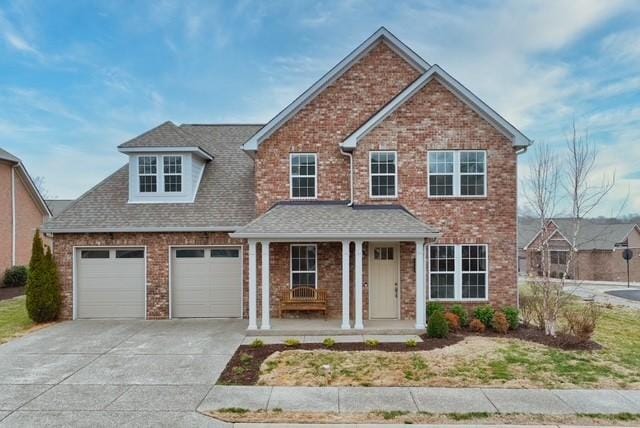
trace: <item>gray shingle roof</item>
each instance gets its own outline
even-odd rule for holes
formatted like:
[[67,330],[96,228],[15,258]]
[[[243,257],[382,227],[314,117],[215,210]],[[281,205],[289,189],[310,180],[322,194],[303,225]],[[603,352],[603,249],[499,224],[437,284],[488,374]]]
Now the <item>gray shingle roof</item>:
[[16,163],[19,163],[20,161],[21,160],[10,153],[0,148],[0,159],[5,160]]
[[168,121],[118,146],[119,149],[128,148],[143,148],[156,147],[160,148],[167,147],[198,147],[213,157],[215,154],[205,148],[209,145],[198,136],[188,132],[182,127],[178,127],[172,121]]
[[47,205],[51,211],[53,216],[56,216],[63,212],[74,200],[72,199],[49,199],[45,201]]
[[128,165],[124,166],[72,203],[62,214],[46,223],[42,229],[48,232],[135,231],[232,230],[249,222],[255,218],[254,171],[253,161],[242,149],[242,144],[260,129],[262,125],[181,125],[180,130],[181,134],[192,137],[192,142],[199,141],[207,152],[215,154],[215,158],[206,164],[201,183],[194,203],[144,204],[128,204]]
[[370,238],[381,237],[403,237],[409,239],[416,239],[428,236],[434,236],[440,233],[437,229],[424,223],[400,206],[360,206],[350,207],[345,203],[280,203],[232,235],[239,237],[270,237],[277,238],[300,237],[319,237],[332,238],[347,237],[352,238],[365,237]]
[[523,249],[534,237],[539,231],[539,220],[527,218],[518,218],[518,248]]

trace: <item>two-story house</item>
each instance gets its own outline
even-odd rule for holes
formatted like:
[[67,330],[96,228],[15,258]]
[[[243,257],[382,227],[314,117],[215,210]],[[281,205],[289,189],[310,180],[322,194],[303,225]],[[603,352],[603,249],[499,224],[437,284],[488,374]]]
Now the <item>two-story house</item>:
[[517,304],[516,220],[517,158],[532,142],[438,65],[429,64],[382,27],[265,125],[175,125],[169,121],[119,146],[130,162],[74,202],[64,213],[46,224],[45,231],[54,236],[54,252],[61,270],[64,298],[63,318],[135,317],[153,319],[180,317],[246,317],[251,329],[269,329],[274,316],[314,317],[308,312],[279,314],[284,300],[291,296],[290,290],[321,290],[326,302],[326,316],[337,319],[342,329],[362,329],[370,319],[410,319],[417,329],[425,326],[425,302],[434,300],[474,305],[486,302],[497,306]]

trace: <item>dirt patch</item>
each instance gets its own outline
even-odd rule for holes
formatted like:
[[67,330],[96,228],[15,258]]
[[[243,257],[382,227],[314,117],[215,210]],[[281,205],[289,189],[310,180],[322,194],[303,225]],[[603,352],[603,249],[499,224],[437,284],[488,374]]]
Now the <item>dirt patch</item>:
[[575,336],[559,333],[555,337],[545,335],[544,331],[537,329],[523,326],[516,330],[511,330],[505,336],[491,331],[480,334],[475,334],[470,332],[466,332],[467,335],[490,337],[496,337],[518,339],[564,350],[598,350],[602,348],[601,345],[593,341],[582,342]]
[[21,296],[25,294],[25,287],[0,287],[0,300],[4,300],[11,299],[15,297]]

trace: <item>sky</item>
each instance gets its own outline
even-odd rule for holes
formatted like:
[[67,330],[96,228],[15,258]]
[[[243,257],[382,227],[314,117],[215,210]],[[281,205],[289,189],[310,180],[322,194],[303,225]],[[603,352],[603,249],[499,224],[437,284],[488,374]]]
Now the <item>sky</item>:
[[[390,1],[352,0],[324,1],[87,1],[0,1],[0,146],[22,159],[32,176],[43,177],[47,195],[57,198],[76,198],[128,161],[115,146],[169,119],[176,123],[265,123],[382,25],[431,63],[442,67],[533,140],[551,145],[561,159],[572,122],[599,148],[594,180],[616,173],[616,187],[594,214],[607,216],[622,213],[640,213],[640,2],[634,0],[468,1]],[[525,177],[533,155],[529,152],[519,157],[521,181]]]

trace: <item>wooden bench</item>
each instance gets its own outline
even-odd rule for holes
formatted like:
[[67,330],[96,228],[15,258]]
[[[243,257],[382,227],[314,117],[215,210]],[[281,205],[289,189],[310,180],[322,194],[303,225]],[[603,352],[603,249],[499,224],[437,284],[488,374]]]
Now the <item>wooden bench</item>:
[[282,313],[286,311],[322,311],[324,314],[325,320],[327,315],[327,294],[326,290],[320,290],[310,287],[297,287],[283,292],[280,300],[279,309],[279,317],[282,318]]

